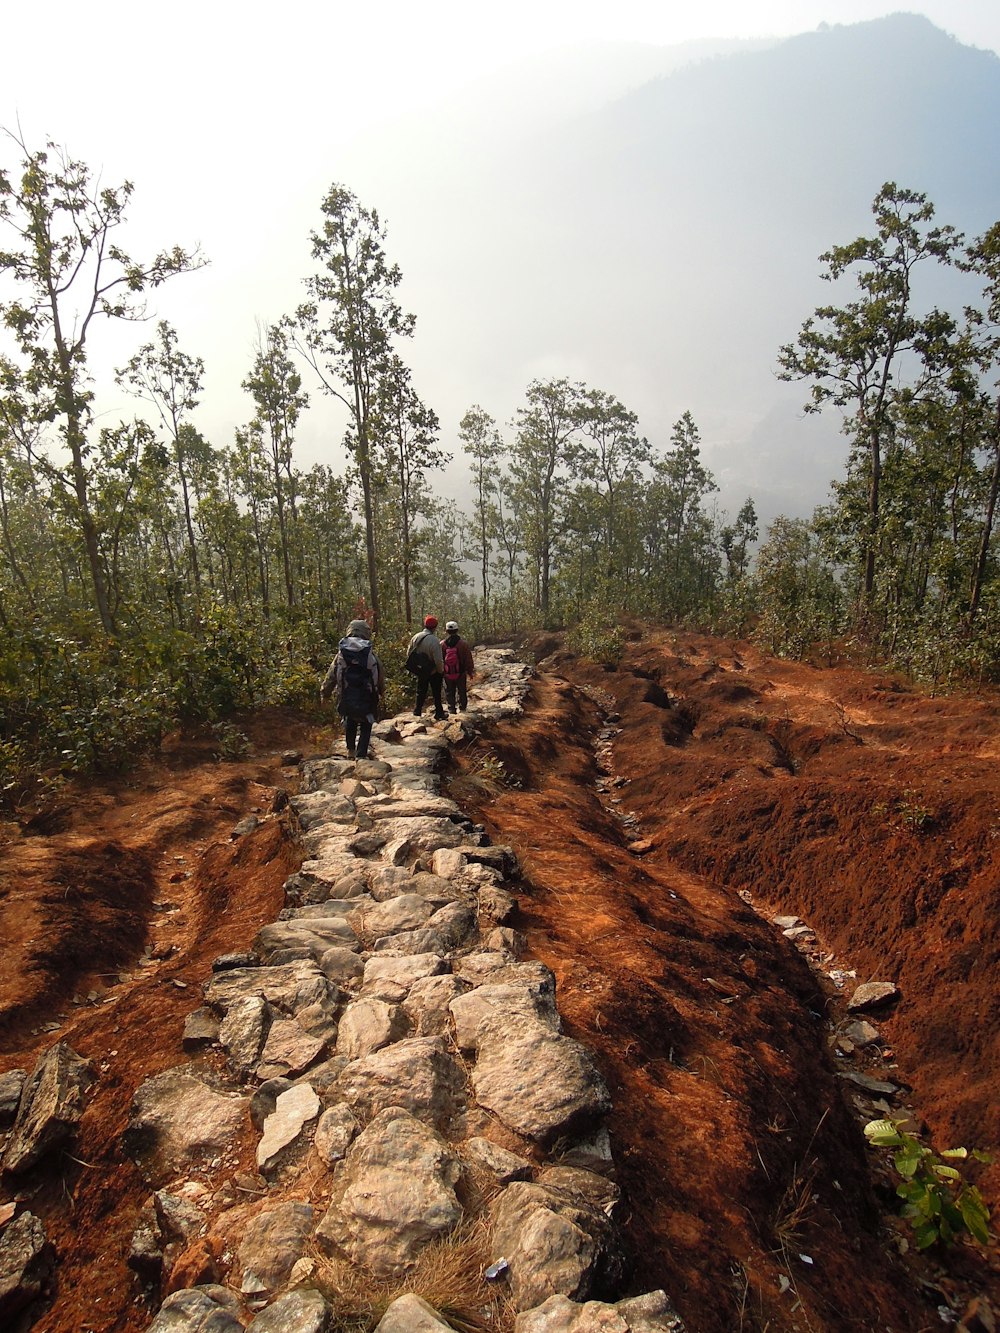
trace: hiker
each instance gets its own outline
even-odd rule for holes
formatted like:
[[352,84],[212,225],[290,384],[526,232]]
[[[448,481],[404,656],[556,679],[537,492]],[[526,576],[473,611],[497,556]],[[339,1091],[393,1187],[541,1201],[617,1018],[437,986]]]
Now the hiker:
[[452,619],[445,624],[446,636],[442,643],[445,688],[449,713],[454,714],[456,710],[456,695],[458,711],[465,712],[468,704],[467,691],[467,683],[474,678],[474,662],[471,650],[467,642],[459,636],[459,625]]
[[414,716],[420,716],[430,687],[435,707],[434,718],[439,721],[448,718],[443,706],[442,692],[444,665],[441,643],[434,632],[438,623],[436,616],[429,615],[424,618],[424,628],[411,638],[405,667],[416,676],[416,694]]
[[380,662],[371,647],[371,629],[364,620],[351,620],[321,687],[320,698],[325,703],[332,693],[336,694],[338,714],[343,720],[348,758],[368,758],[371,732],[380,698],[384,689],[384,674]]

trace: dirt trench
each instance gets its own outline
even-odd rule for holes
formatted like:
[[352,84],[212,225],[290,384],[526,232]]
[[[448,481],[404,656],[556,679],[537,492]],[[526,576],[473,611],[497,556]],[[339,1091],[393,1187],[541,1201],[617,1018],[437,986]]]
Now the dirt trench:
[[[450,792],[520,855],[526,882],[519,921],[533,952],[555,970],[566,1028],[598,1052],[613,1092],[612,1141],[626,1199],[636,1290],[664,1284],[694,1333],[739,1329],[916,1330],[942,1327],[940,1308],[961,1312],[976,1293],[1000,1296],[996,1250],[917,1258],[893,1215],[893,1182],[860,1133],[864,1120],[883,1113],[837,1075],[852,1067],[902,1084],[902,1098],[925,1120],[938,1146],[996,1144],[996,977],[987,918],[995,906],[985,877],[998,849],[979,846],[974,813],[989,822],[984,755],[997,743],[997,708],[980,700],[933,701],[862,673],[813,672],[710,641],[662,636],[631,646],[616,671],[607,672],[558,652],[545,658],[523,721],[460,753]],[[874,1053],[859,1065],[834,1056],[832,1028],[847,998],[813,969],[770,920],[776,912],[802,914],[820,934],[830,963],[900,983],[904,998]],[[942,863],[963,865],[972,884],[959,913],[971,933],[981,931],[984,955],[956,994],[937,941],[956,929],[937,915],[915,927],[907,904]],[[927,785],[930,751],[942,749],[953,794],[950,816]],[[904,816],[926,799],[948,841]],[[996,1169],[978,1182],[996,1206]],[[887,836],[875,840],[864,822],[876,818]],[[951,1028],[942,1042],[941,1012]]]
[[[762,659],[748,648],[690,636],[644,635],[612,672],[575,660],[550,643],[524,717],[455,754],[451,794],[519,852],[525,875],[520,922],[534,954],[555,970],[566,1028],[595,1049],[613,1091],[612,1140],[627,1211],[633,1290],[664,1286],[695,1333],[738,1330],[935,1330],[979,1292],[1000,1306],[997,1256],[961,1247],[943,1259],[901,1254],[907,1232],[890,1220],[891,1182],[860,1134],[860,1117],[828,1042],[840,999],[768,920],[778,910],[803,915],[841,966],[899,982],[904,994],[871,1069],[900,1083],[937,1144],[997,1145],[996,945],[1000,728],[995,700],[933,700],[890,679]],[[278,761],[281,748],[328,751],[330,739],[284,714],[247,722],[257,756],[241,764],[218,764],[207,746],[182,743],[130,780],[74,788],[39,820],[8,828],[0,845],[0,919],[7,942],[0,972],[0,1070],[30,1067],[38,1052],[62,1036],[101,1071],[72,1154],[4,1188],[42,1217],[61,1257],[54,1299],[35,1326],[47,1333],[140,1333],[151,1317],[125,1259],[146,1188],[119,1144],[132,1094],[146,1076],[184,1061],[180,1032],[217,953],[248,946],[260,925],[275,918],[300,851],[282,817],[270,815],[276,790],[293,780]],[[252,811],[264,821],[250,836],[231,841],[232,825]],[[224,1200],[234,1187],[224,1175],[204,1182]],[[997,1167],[979,1182],[996,1207]]]

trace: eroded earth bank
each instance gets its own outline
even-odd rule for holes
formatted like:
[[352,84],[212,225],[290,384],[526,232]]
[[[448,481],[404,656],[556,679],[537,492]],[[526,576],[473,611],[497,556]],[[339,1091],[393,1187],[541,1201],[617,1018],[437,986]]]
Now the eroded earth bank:
[[[231,766],[186,753],[133,786],[86,791],[8,834],[0,858],[4,938],[0,1114],[22,1118],[4,1146],[0,1295],[10,1320],[51,1333],[123,1329],[375,1327],[433,1329],[436,1315],[399,1294],[416,1291],[453,1324],[572,1329],[916,1329],[987,1326],[998,1288],[996,1249],[917,1257],[889,1211],[893,1182],[860,1133],[865,1119],[911,1111],[937,1145],[997,1146],[997,917],[1000,904],[999,727],[995,700],[928,697],[888,678],[765,660],[744,645],[638,632],[614,671],[572,659],[554,637],[525,645],[538,664],[521,710],[505,718],[503,671],[486,680],[465,726],[384,725],[373,769],[320,760],[330,743],[273,717],[256,734],[257,759]],[[47,1054],[74,1103],[37,1151],[24,1147],[25,1073]],[[857,985],[892,981],[899,995],[879,1011],[848,1012]],[[224,1126],[213,1146],[194,1123],[216,1097]],[[423,1183],[419,1205],[401,1188],[410,1162]],[[992,1207],[1000,1180],[995,1166],[977,1180]],[[298,770],[280,760],[292,745],[315,757]]]

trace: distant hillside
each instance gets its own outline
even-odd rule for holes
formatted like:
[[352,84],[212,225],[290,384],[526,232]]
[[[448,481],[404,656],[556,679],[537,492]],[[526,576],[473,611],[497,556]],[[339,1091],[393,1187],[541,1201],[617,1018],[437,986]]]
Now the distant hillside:
[[[447,424],[475,398],[502,418],[512,413],[530,376],[567,373],[615,392],[638,411],[649,437],[663,444],[672,421],[689,407],[702,428],[708,461],[724,484],[723,503],[731,508],[752,491],[765,514],[811,511],[840,467],[843,450],[834,423],[800,420],[801,389],[775,382],[775,352],[831,289],[817,280],[819,253],[868,229],[870,200],[887,178],[928,193],[942,218],[976,234],[1000,216],[1000,166],[994,144],[1000,117],[1000,58],[959,44],[921,17],[900,14],[686,63],[609,102],[595,77],[586,87],[594,109],[573,115],[559,99],[524,132],[524,116],[484,117],[491,96],[483,90],[431,121],[416,120],[390,147],[371,145],[345,178],[390,220],[392,249],[404,267],[407,299],[421,320],[414,360],[422,385]],[[499,102],[517,101],[514,75]]]

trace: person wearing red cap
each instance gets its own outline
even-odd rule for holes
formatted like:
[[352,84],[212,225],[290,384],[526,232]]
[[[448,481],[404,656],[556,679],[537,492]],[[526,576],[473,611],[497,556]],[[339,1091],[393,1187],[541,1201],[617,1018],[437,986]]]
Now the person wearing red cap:
[[435,706],[434,720],[444,720],[447,716],[443,704],[442,692],[444,676],[443,650],[435,632],[438,622],[435,616],[429,615],[424,618],[424,628],[411,638],[409,645],[406,666],[416,677],[416,694],[414,716],[421,716],[429,686]]

